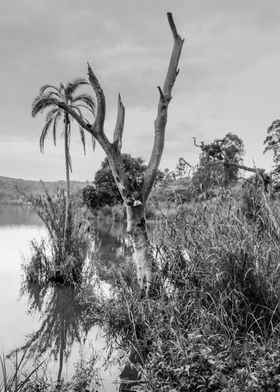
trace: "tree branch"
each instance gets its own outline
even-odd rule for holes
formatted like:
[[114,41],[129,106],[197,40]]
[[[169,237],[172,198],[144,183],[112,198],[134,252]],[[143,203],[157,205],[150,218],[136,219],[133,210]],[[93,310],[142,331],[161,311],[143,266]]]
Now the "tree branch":
[[89,81],[95,93],[97,101],[97,108],[95,120],[92,126],[92,133],[97,136],[97,134],[102,135],[100,134],[104,134],[104,125],[106,110],[106,102],[104,93],[97,78],[94,73],[88,62],[88,75]]
[[70,116],[74,118],[82,128],[90,132],[91,132],[92,125],[84,119],[82,115],[81,115],[74,109],[70,107],[70,106],[63,102],[59,101],[60,102],[56,102],[56,105],[63,110],[67,112]]
[[157,117],[154,124],[154,143],[153,148],[146,172],[144,176],[143,191],[142,198],[144,202],[147,200],[157,173],[163,151],[164,145],[165,131],[167,120],[168,105],[172,97],[171,92],[177,76],[178,74],[178,66],[184,41],[178,33],[171,13],[167,13],[168,22],[174,39],[173,48],[167,72],[163,88],[158,87],[159,93],[160,93],[158,107]]
[[211,167],[220,165],[227,166],[232,166],[242,170],[248,171],[253,173],[258,174],[263,169],[253,168],[249,167],[235,163],[231,161],[223,162],[225,161],[220,161],[218,162],[208,163],[204,166],[208,166]]
[[117,119],[113,137],[113,141],[116,146],[118,147],[119,151],[121,151],[122,143],[122,138],[124,126],[125,114],[125,108],[121,100],[121,97],[119,93],[118,98],[118,108]]
[[202,147],[201,143],[200,146],[198,143],[197,145],[196,138],[196,137],[193,137],[194,143],[195,146],[200,148]]

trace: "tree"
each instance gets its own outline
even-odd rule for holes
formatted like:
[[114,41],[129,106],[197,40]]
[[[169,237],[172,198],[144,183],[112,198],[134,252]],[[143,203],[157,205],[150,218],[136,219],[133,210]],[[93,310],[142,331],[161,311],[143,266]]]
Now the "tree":
[[[94,187],[87,187],[83,190],[84,200],[89,207],[93,209],[99,208],[105,205],[109,205],[111,206],[122,202],[122,198],[114,179],[107,156],[101,164],[101,168],[95,173],[94,182]],[[138,187],[138,181],[142,179],[143,174],[146,168],[143,158],[139,157],[135,158],[128,154],[122,154],[122,160],[125,172],[130,182],[131,189]]]
[[175,171],[176,175],[175,173],[177,179],[181,179],[187,177],[189,174],[192,167],[183,157],[180,157],[177,165],[176,166]]
[[203,142],[198,146],[194,137],[194,144],[201,149],[200,161],[193,175],[193,186],[200,192],[206,192],[213,186],[222,185],[227,186],[237,181],[238,177],[238,172],[242,167],[244,151],[244,143],[238,136],[232,133],[227,133],[223,139],[215,139],[211,144],[206,144]]
[[[76,113],[82,116],[82,109],[88,109],[93,116],[95,109],[95,104],[93,98],[89,95],[84,93],[77,95],[76,92],[79,87],[90,84],[83,78],[78,78],[66,84],[66,87],[62,84],[58,87],[48,84],[41,87],[39,94],[34,100],[32,104],[32,115],[33,117],[47,109],[49,110],[46,115],[46,121],[40,136],[40,148],[41,152],[44,152],[44,146],[46,137],[49,131],[52,129],[54,145],[56,145],[57,124],[62,119],[64,123],[64,130],[63,134],[64,140],[65,167],[66,171],[66,197],[65,216],[64,239],[64,248],[66,244],[70,215],[69,211],[70,205],[70,171],[72,171],[71,159],[69,150],[69,146],[71,134],[71,122],[72,116],[56,103],[60,102],[63,103],[71,108]],[[85,134],[84,130],[80,125],[80,135],[85,154]]]
[[264,141],[265,149],[264,148],[264,153],[271,151],[273,152],[273,160],[274,164],[273,173],[275,180],[276,183],[280,183],[280,120],[275,120],[269,127],[267,130],[267,135]]
[[55,97],[51,98],[52,103],[63,109],[77,121],[82,128],[90,133],[99,143],[106,153],[112,172],[113,176],[126,207],[127,211],[127,230],[133,243],[134,251],[134,259],[136,264],[138,280],[141,287],[148,289],[152,277],[153,269],[153,258],[151,257],[150,246],[147,233],[145,214],[145,206],[156,177],[164,147],[165,132],[167,121],[168,106],[172,98],[171,93],[179,71],[178,66],[184,41],[178,33],[171,13],[167,14],[169,24],[174,40],[173,48],[163,88],[158,87],[159,97],[157,116],[154,125],[154,142],[151,156],[146,169],[138,183],[137,188],[132,189],[131,184],[124,168],[121,151],[125,116],[125,109],[121,99],[120,94],[118,100],[118,113],[112,142],[110,142],[105,134],[104,128],[104,124],[106,112],[106,102],[104,93],[98,79],[89,64],[88,67],[88,77],[97,99],[97,110],[95,120],[92,124],[85,120],[83,116],[70,105],[66,102],[62,102]]

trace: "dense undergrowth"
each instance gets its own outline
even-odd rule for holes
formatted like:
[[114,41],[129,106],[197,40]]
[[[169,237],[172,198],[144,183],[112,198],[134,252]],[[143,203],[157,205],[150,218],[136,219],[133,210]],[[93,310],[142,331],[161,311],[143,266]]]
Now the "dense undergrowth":
[[[179,207],[177,215],[161,220],[154,248],[154,255],[157,261],[157,277],[154,292],[149,298],[143,297],[131,272],[131,266],[126,266],[122,273],[118,270],[115,277],[114,294],[111,298],[102,301],[92,297],[91,291],[86,297],[92,308],[90,313],[95,321],[97,314],[110,342],[116,347],[126,347],[129,352],[136,351],[142,360],[132,364],[139,372],[141,383],[134,389],[143,392],[228,391],[280,391],[280,360],[279,339],[280,317],[279,299],[280,287],[279,255],[280,247],[278,235],[271,221],[271,216],[260,199],[259,205],[244,206],[244,202],[238,203],[228,194],[226,199],[197,205],[193,208]],[[279,222],[280,217],[278,208],[274,208],[274,218]],[[253,214],[248,214],[250,207]]]
[[[141,383],[124,385],[122,390],[136,390],[140,392],[177,392],[198,391],[237,392],[280,391],[280,351],[279,347],[280,309],[279,305],[280,281],[279,254],[280,250],[279,231],[280,213],[276,201],[269,201],[261,192],[249,188],[237,197],[230,192],[223,192],[213,200],[185,205],[180,205],[169,214],[163,213],[153,232],[153,256],[156,261],[156,270],[153,288],[147,298],[138,287],[133,262],[129,259],[115,266],[101,264],[96,254],[93,258],[93,270],[111,285],[110,295],[101,296],[89,281],[83,280],[80,286],[80,301],[87,310],[84,315],[87,325],[101,325],[111,349],[121,349],[131,361],[130,366],[139,376]],[[82,370],[82,376],[75,382],[83,382],[89,390],[98,390],[98,385],[91,389],[93,365]],[[43,262],[44,268],[49,268],[50,264],[42,244],[37,246],[33,263]],[[67,389],[78,391],[70,382]],[[81,251],[81,245],[76,241],[75,246]],[[55,252],[52,257],[56,261]]]

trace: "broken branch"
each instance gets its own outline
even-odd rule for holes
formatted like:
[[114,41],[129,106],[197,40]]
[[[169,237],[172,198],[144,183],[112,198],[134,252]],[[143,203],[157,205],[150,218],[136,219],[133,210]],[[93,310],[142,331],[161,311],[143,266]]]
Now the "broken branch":
[[118,110],[116,124],[113,137],[113,141],[117,146],[119,150],[120,151],[121,151],[122,143],[122,138],[124,126],[125,114],[125,108],[121,100],[121,97],[119,93],[118,98]]
[[174,40],[173,48],[167,72],[163,89],[158,87],[160,94],[160,99],[159,99],[157,116],[154,127],[154,143],[153,148],[146,172],[144,176],[143,191],[143,201],[145,202],[148,197],[155,179],[163,151],[164,145],[165,131],[167,120],[167,116],[168,106],[171,99],[171,92],[177,76],[178,74],[178,65],[184,41],[179,35],[178,33],[171,13],[167,13],[168,22],[172,32]]

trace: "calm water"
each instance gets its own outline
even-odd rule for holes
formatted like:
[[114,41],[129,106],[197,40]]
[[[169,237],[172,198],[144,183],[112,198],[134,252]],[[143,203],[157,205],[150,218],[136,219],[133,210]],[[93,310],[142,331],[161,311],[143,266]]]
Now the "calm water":
[[[48,362],[47,373],[55,380],[60,370],[64,377],[70,377],[74,374],[75,363],[79,361],[81,353],[87,357],[93,352],[101,357],[105,355],[105,341],[100,328],[94,327],[86,333],[88,326],[84,324],[83,312],[73,292],[66,289],[49,289],[37,287],[28,287],[22,290],[22,274],[21,263],[30,256],[30,240],[42,238],[46,233],[41,221],[27,207],[5,206],[0,206],[0,247],[1,251],[0,268],[0,349],[7,353],[16,348],[22,347],[31,342],[35,354],[40,351],[40,360],[44,359]],[[105,223],[97,229],[97,245],[101,259],[104,264],[115,262],[126,250],[126,240],[123,226],[114,226]],[[105,370],[101,358],[98,363],[101,368],[100,372],[106,392],[112,392],[118,390],[115,382],[120,371],[116,366]]]

